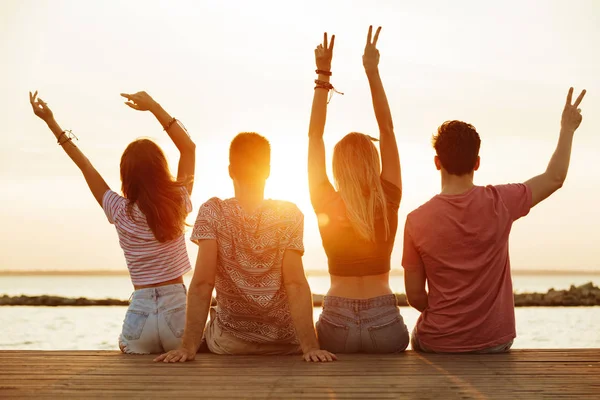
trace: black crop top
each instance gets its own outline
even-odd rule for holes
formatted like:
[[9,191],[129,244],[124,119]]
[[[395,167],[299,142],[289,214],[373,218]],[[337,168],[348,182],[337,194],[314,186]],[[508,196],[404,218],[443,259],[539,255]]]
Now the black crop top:
[[319,221],[319,228],[324,248],[328,258],[329,274],[339,276],[365,276],[385,273],[390,270],[390,260],[398,225],[398,212],[401,196],[401,189],[386,180],[381,179],[383,191],[386,198],[389,229],[387,240],[385,234],[385,224],[380,215],[376,220],[376,242],[371,242],[361,238],[351,225],[346,215],[345,205],[339,193],[335,191],[333,187],[329,181],[325,181],[315,190],[311,194],[311,201]]

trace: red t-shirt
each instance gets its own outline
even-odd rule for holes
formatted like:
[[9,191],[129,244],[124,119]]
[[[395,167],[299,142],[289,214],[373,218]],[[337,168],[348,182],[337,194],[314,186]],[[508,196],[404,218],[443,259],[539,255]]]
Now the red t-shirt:
[[424,268],[427,279],[428,293],[428,308],[422,313],[417,322],[418,339],[424,346],[434,351],[445,352],[462,352],[479,350],[505,343],[516,337],[513,293],[510,269],[508,238],[514,221],[528,214],[532,203],[531,189],[522,183],[496,186],[476,186],[467,192],[459,195],[438,195],[408,215],[405,228],[403,258],[402,265],[406,271]]

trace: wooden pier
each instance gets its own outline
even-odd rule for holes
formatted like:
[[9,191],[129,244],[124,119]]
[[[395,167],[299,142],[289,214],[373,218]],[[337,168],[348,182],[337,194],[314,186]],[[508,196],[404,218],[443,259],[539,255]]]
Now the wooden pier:
[[175,364],[152,363],[153,356],[136,356],[107,351],[0,351],[0,399],[31,398],[134,398],[273,399],[397,399],[401,398],[438,399],[494,399],[561,398],[565,399],[600,398],[600,349],[564,349],[560,350],[513,350],[510,354],[492,355],[423,355],[410,351],[397,355],[339,355],[339,362],[319,364],[304,363],[299,356],[222,356],[200,353],[194,362]]

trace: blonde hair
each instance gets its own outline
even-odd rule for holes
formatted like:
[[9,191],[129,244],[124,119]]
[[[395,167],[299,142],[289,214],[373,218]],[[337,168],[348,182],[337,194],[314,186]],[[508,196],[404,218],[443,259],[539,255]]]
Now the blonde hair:
[[372,242],[376,241],[375,223],[379,214],[383,220],[385,228],[385,238],[387,239],[389,232],[389,224],[387,216],[387,205],[380,178],[381,169],[379,153],[372,142],[372,138],[364,134],[353,132],[348,134],[336,144],[333,154],[333,174],[336,187],[346,207],[347,217],[358,235],[368,241]]

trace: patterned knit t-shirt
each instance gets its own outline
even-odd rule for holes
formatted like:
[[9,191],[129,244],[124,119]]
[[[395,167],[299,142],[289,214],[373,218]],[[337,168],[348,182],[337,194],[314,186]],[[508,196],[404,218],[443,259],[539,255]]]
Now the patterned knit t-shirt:
[[[155,284],[178,278],[191,270],[191,266],[188,255],[183,234],[178,238],[164,242],[158,242],[147,223],[146,217],[135,203],[132,208],[131,216],[127,210],[128,200],[109,189],[103,196],[102,206],[109,222],[115,225],[119,238],[120,245],[123,250],[133,285],[137,286]],[[182,187],[182,199],[186,204],[186,209],[189,214],[193,208],[187,190]]]
[[235,198],[227,199],[212,198],[202,205],[196,220],[191,239],[196,243],[204,239],[213,239],[217,241],[218,252],[215,282],[217,304],[216,321],[221,329],[240,339],[255,343],[298,343],[290,314],[288,300],[282,280],[282,261],[286,250],[294,250],[303,254],[303,214],[294,203],[266,199],[251,215],[246,213]]

